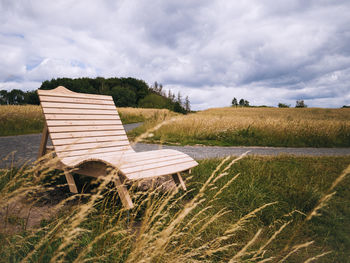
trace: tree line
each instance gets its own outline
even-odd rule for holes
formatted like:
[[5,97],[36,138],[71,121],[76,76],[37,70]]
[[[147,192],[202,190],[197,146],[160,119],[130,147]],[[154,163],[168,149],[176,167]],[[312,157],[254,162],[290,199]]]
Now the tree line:
[[233,104],[231,105],[235,107],[239,106],[244,107],[249,107],[250,105],[249,106],[249,101],[244,99],[243,98],[239,100],[239,103],[238,100],[234,97],[231,104]]
[[[243,98],[238,101],[235,97],[232,99],[231,106],[234,107],[258,107],[256,106],[251,106],[249,105],[249,101],[244,99]],[[307,106],[304,101],[305,100],[297,100],[296,103],[295,108],[307,108]],[[281,108],[288,108],[292,105],[283,103],[278,103],[278,107]],[[261,107],[268,107],[264,105],[265,106],[258,106]],[[343,106],[343,108],[345,107],[347,106]]]
[[[63,86],[72,91],[83,93],[107,95],[111,95],[117,107],[132,107],[155,108],[165,108],[177,112],[184,113],[191,112],[189,97],[187,96],[184,101],[180,92],[175,96],[170,89],[167,93],[163,88],[163,85],[156,82],[150,86],[142,80],[131,78],[106,78],[98,77],[96,78],[79,78],[75,79],[67,78],[60,78],[44,81],[41,85],[39,89],[48,90],[56,88],[58,86]],[[39,99],[36,91],[30,91],[24,92],[18,89],[14,89],[9,92],[5,90],[0,90],[0,104],[12,104],[14,105],[29,104],[39,105]]]

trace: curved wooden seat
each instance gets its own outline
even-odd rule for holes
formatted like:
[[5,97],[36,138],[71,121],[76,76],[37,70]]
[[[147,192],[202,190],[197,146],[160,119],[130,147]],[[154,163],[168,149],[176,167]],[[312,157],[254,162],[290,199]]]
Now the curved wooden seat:
[[[175,182],[185,188],[180,172],[188,170],[199,164],[186,154],[173,150],[159,150],[144,152],[135,152],[131,146],[111,96],[91,94],[76,93],[60,86],[52,90],[38,90],[39,97],[46,122],[43,133],[42,141],[39,152],[39,157],[45,154],[47,137],[49,133],[55,152],[61,162],[71,191],[78,192],[73,177],[67,170],[71,168],[78,168],[90,162],[99,162],[116,168],[126,178],[130,180],[136,180],[166,175],[172,175]],[[124,205],[128,208],[134,207],[126,190],[125,186],[117,185],[118,192]],[[106,172],[97,170],[95,175],[81,169],[75,172],[95,176],[103,176]]]

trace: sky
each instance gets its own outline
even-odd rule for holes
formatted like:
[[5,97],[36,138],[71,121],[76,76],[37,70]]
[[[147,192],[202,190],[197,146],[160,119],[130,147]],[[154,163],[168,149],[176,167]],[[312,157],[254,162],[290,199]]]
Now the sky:
[[183,96],[189,96],[193,110],[215,107],[230,106],[233,97],[246,99],[253,105],[277,106],[279,102],[294,106],[296,100],[302,99],[310,107],[339,107],[350,104],[350,0],[290,0],[286,1],[266,0],[205,0],[199,1],[159,0],[145,1],[127,0],[123,1],[113,0],[60,0],[54,1],[0,0],[0,89],[10,90],[16,88],[24,91],[38,89],[43,81],[63,77],[132,77],[145,80],[150,85],[156,81],[176,93],[180,91]]

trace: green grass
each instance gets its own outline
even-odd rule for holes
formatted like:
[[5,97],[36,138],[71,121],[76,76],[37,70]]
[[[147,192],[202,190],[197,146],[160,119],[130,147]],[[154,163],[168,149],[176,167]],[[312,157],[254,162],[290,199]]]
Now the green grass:
[[[291,255],[286,262],[303,262],[307,259],[327,251],[333,252],[320,258],[315,262],[349,262],[350,254],[350,179],[348,174],[332,191],[328,191],[332,184],[350,163],[350,157],[301,157],[279,156],[277,157],[247,157],[235,163],[222,178],[211,182],[198,200],[204,198],[202,202],[196,206],[178,226],[181,236],[173,235],[172,242],[151,262],[176,262],[184,251],[175,249],[182,245],[189,249],[186,253],[197,251],[200,246],[220,236],[224,236],[224,232],[243,217],[255,209],[269,203],[277,202],[259,211],[227,240],[222,241],[221,246],[231,243],[238,243],[229,249],[209,255],[198,255],[191,258],[186,254],[186,260],[216,262],[226,262],[238,252],[262,228],[261,235],[247,251],[259,248],[263,244],[286,222],[291,221],[268,247],[265,257],[274,256],[273,262],[278,262],[297,244],[314,241],[311,245]],[[171,202],[166,206],[165,217],[150,223],[152,231],[146,232],[142,239],[138,240],[138,231],[142,231],[142,222],[151,222],[148,206],[157,203],[163,195],[160,191],[144,193],[135,192],[133,196],[143,203],[129,213],[122,210],[114,188],[103,192],[103,197],[98,198],[90,212],[85,215],[77,226],[84,230],[76,235],[69,246],[63,249],[64,261],[71,262],[92,242],[91,252],[83,253],[83,257],[95,262],[123,262],[135,255],[134,263],[147,258],[149,252],[155,253],[162,249],[152,250],[152,239],[148,240],[149,236],[165,229],[175,216],[182,212],[184,207],[197,198],[201,188],[222,160],[202,160],[187,179],[189,192],[181,198],[181,192],[172,197]],[[64,237],[59,234],[69,230],[70,220],[79,212],[79,208],[90,201],[89,197],[82,197],[81,201],[77,200],[50,221],[44,221],[40,230],[23,232],[18,234],[0,236],[0,261],[9,262],[18,262],[32,251],[36,244],[44,240],[42,244],[30,258],[32,262],[48,262],[56,255]],[[30,175],[14,171],[10,173],[2,171],[0,179],[0,194],[3,195],[8,183]],[[305,216],[315,209],[321,199],[334,190],[337,192],[320,211],[321,215],[312,217],[308,222]],[[200,229],[222,209],[228,211],[202,230]],[[47,176],[42,182],[50,182],[50,185],[64,183],[63,177],[57,177],[53,183]],[[14,186],[11,190],[18,189],[20,184],[30,183],[29,178]],[[197,218],[190,228],[184,227],[188,221]],[[219,199],[213,197],[226,185]],[[236,174],[240,174],[231,184],[227,184]],[[91,185],[92,193],[98,190],[97,186]],[[58,227],[55,231],[48,234],[54,227]],[[104,232],[104,237],[95,239]],[[49,192],[46,185],[42,190]],[[283,250],[289,243],[289,250]],[[249,254],[245,254],[248,263]],[[89,179],[84,180],[89,183]]]

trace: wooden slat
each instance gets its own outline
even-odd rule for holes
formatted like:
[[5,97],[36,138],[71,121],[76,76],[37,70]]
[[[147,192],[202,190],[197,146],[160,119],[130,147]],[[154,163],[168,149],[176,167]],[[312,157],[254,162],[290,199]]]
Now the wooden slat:
[[121,164],[125,164],[144,160],[150,160],[164,157],[177,156],[179,155],[188,156],[180,152],[173,150],[163,149],[165,150],[157,150],[142,152],[125,153],[110,155],[112,154],[102,154],[96,155],[96,158],[99,158],[103,160],[106,160],[111,163],[118,166]]
[[42,133],[41,144],[40,142],[38,157],[39,158],[46,154],[46,147],[48,139],[48,129],[46,124],[45,122],[44,127]]
[[[79,162],[81,160],[90,159],[94,157],[92,156],[98,153],[108,153],[110,152],[116,154],[119,152],[133,151],[131,147],[129,146],[121,147],[119,146],[117,147],[102,148],[96,149],[82,150],[70,152],[57,153],[58,157],[61,158],[64,163],[69,163],[74,166],[73,161],[77,161],[75,163]],[[68,157],[72,157],[74,156],[78,156],[77,160],[73,159],[74,158],[67,159]]]
[[121,167],[121,171],[126,174],[133,173],[140,171],[143,171],[150,170],[166,166],[170,166],[188,162],[190,161],[191,163],[192,159],[193,158],[187,157],[184,157],[180,158],[176,158],[175,160],[163,161],[137,166],[132,166],[127,168]]
[[178,173],[174,174],[172,174],[172,177],[176,185],[181,185],[181,186],[185,192],[186,191],[187,191],[186,185],[185,184],[179,171]]
[[121,124],[119,125],[113,125],[95,126],[97,125],[89,126],[65,126],[49,127],[49,131],[51,135],[53,133],[66,132],[75,132],[96,131],[100,131],[123,130],[124,132],[124,128]]
[[118,117],[118,113],[116,109],[111,110],[99,109],[84,109],[83,111],[80,109],[71,109],[53,108],[43,108],[44,115],[45,114],[74,114],[93,115],[101,115],[99,114],[108,115],[117,115]]
[[100,125],[103,127],[103,125],[122,125],[121,121],[119,120],[90,120],[86,121],[82,120],[47,120],[47,123],[48,127],[57,126],[91,126],[91,125],[95,126]]
[[77,138],[92,137],[96,137],[101,136],[99,137],[110,136],[116,136],[125,135],[126,134],[124,130],[113,130],[111,131],[96,131],[76,132],[56,133],[51,133],[51,138],[52,140],[59,139],[68,139],[73,138],[71,139]]
[[90,115],[72,114],[45,114],[46,120],[120,120],[119,116],[117,115]]
[[136,180],[141,179],[148,178],[165,175],[168,175],[187,170],[198,165],[199,164],[195,161],[190,161],[188,162],[169,166],[161,167],[155,169],[138,172],[126,174],[124,173],[127,178],[131,180]]
[[140,166],[148,165],[166,162],[166,161],[181,160],[179,159],[183,160],[184,158],[188,160],[192,160],[192,158],[188,156],[181,154],[177,155],[162,157],[156,157],[151,159],[141,160],[129,162],[122,166],[123,169],[135,167]]
[[55,146],[55,149],[56,153],[60,152],[77,151],[75,150],[91,149],[105,148],[117,146],[123,147],[121,146],[126,146],[130,145],[128,140],[126,140],[122,141],[103,142],[91,143],[71,144],[69,145]]
[[104,95],[86,94],[82,93],[78,93],[70,91],[69,93],[65,93],[57,92],[50,90],[40,90],[39,88],[38,92],[39,96],[48,96],[65,97],[84,98],[92,99],[105,100],[109,100],[113,98],[110,96]]
[[68,103],[88,104],[107,105],[113,105],[114,107],[114,103],[112,99],[100,100],[98,100],[90,98],[81,98],[67,97],[47,96],[40,96],[40,101],[43,102],[53,102]]
[[[118,167],[122,164],[126,164],[129,162],[152,159],[158,158],[166,156],[175,156],[181,154],[186,156],[186,155],[180,152],[173,150],[166,149],[162,150],[158,150],[143,152],[134,152],[133,150],[124,152],[123,151],[109,152],[108,151],[104,152],[90,152],[89,155],[90,157],[95,159],[104,160]],[[66,163],[67,162],[71,162],[77,159],[75,158],[77,157],[69,157],[65,158]]]
[[75,103],[77,104],[69,103],[64,103],[46,102],[41,102],[42,107],[45,108],[60,108],[79,109],[105,109],[114,110],[117,108],[113,105],[103,105],[89,104]]
[[111,136],[91,137],[76,138],[64,139],[57,139],[53,140],[53,143],[55,146],[66,145],[76,144],[94,142],[99,142],[118,141],[128,141],[128,139],[126,135],[120,135],[118,136]]

